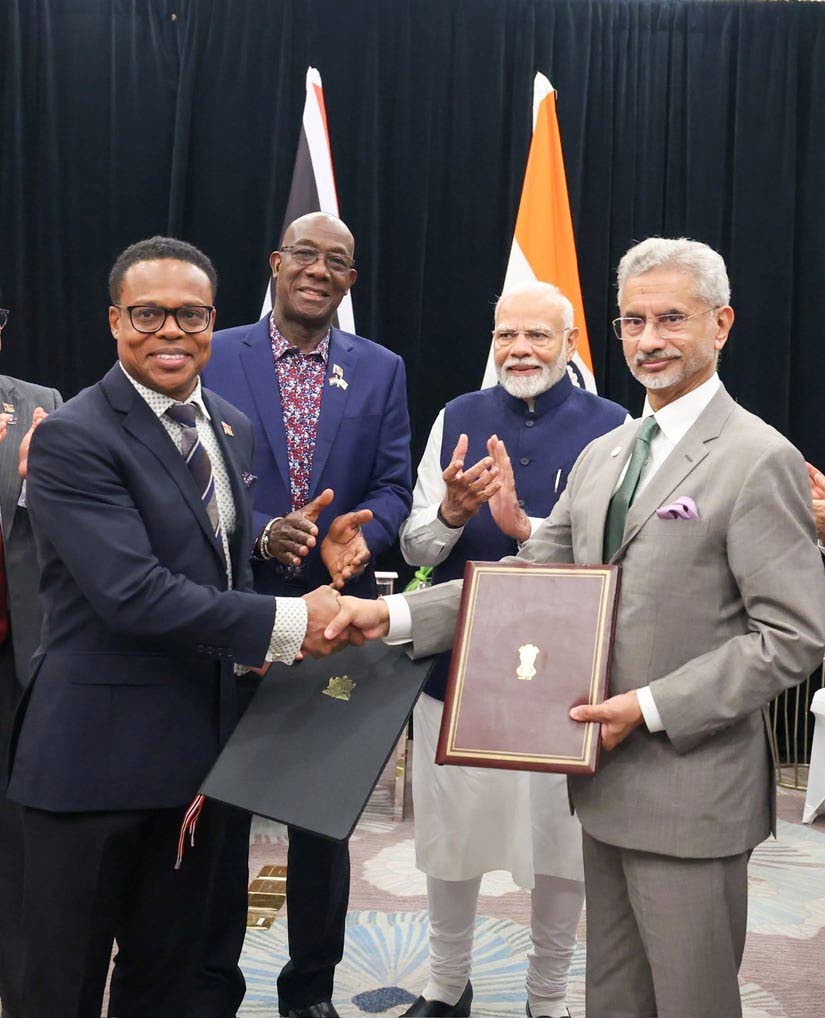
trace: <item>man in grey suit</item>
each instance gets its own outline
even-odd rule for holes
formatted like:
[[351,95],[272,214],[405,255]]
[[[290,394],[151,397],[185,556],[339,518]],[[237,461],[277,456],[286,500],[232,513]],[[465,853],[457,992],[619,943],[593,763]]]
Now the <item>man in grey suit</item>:
[[[18,953],[20,938],[17,922],[22,884],[22,833],[18,806],[6,800],[8,745],[14,714],[28,676],[29,662],[38,642],[41,616],[38,595],[39,569],[28,513],[20,503],[23,481],[19,471],[21,463],[25,466],[25,455],[31,431],[47,413],[61,404],[60,394],[54,390],[0,374],[0,472],[0,996],[3,1018],[14,1018],[18,1013],[16,979],[20,969]],[[9,317],[9,310],[0,307],[0,337]]]
[[[821,662],[825,645],[825,577],[816,544],[809,485],[802,457],[780,434],[735,403],[718,380],[717,361],[734,319],[723,258],[702,243],[652,238],[629,250],[617,272],[620,316],[613,324],[630,371],[648,390],[643,416],[592,442],[579,457],[559,504],[518,555],[525,562],[621,563],[622,581],[609,699],[599,706],[573,708],[573,719],[600,721],[604,756],[596,776],[569,778],[572,800],[583,826],[587,909],[587,1017],[597,1018],[738,1018],[742,1015],[737,975],[745,942],[748,856],[775,828],[775,794],[765,707],[778,693],[797,684]],[[345,599],[326,635],[354,623],[369,637],[410,638],[416,657],[443,651],[452,640],[461,588],[459,581],[419,593],[369,603]],[[521,520],[506,452],[499,444],[495,456],[504,481],[494,509],[500,527],[514,530]]]

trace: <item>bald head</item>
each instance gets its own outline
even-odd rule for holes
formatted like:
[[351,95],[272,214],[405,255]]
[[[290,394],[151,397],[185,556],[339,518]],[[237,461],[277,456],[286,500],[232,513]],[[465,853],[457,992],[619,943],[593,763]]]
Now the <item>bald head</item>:
[[350,258],[354,257],[355,242],[352,234],[348,227],[340,218],[325,212],[312,212],[300,217],[292,222],[285,230],[281,246],[292,245],[305,240],[309,241],[314,238],[319,230],[327,237],[335,239],[337,243],[343,247]]
[[287,227],[280,248],[270,255],[270,265],[275,280],[273,306],[274,319],[282,335],[293,345],[305,351],[314,350],[333,323],[338,306],[357,278],[354,262],[354,238],[346,224],[335,216],[319,211],[298,218]]

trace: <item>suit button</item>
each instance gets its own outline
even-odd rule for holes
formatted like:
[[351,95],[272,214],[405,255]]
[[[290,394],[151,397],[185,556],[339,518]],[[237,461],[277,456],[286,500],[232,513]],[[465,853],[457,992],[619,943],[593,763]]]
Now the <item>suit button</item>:
[[525,426],[529,428],[533,427],[535,423],[536,422],[532,419],[527,419],[525,422]]
[[523,499],[518,499],[518,504],[520,508],[524,508],[525,504],[525,500]]
[[520,461],[521,465],[527,465],[531,462],[530,461],[529,457],[521,457]]

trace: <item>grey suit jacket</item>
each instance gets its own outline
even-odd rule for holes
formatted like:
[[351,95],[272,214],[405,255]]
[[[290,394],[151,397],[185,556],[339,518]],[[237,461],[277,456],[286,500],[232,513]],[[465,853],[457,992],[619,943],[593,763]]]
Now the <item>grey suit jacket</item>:
[[40,575],[35,545],[27,510],[18,505],[23,482],[18,473],[18,458],[20,442],[30,427],[34,409],[39,405],[49,413],[63,403],[59,391],[0,374],[0,403],[14,408],[15,423],[8,425],[6,438],[0,445],[0,515],[5,546],[5,564],[10,618],[17,682],[22,688],[27,684],[30,660],[39,641],[41,618],[38,590]]
[[[775,817],[775,795],[764,708],[778,693],[799,683],[821,663],[825,646],[825,576],[815,538],[809,483],[801,454],[778,432],[735,404],[723,387],[645,487],[628,514],[623,544],[611,560],[623,566],[611,681],[611,694],[649,684],[666,730],[652,735],[643,725],[613,752],[602,754],[599,772],[594,777],[569,779],[572,799],[585,831],[601,841],[623,847],[679,857],[718,857],[748,850],[769,836]],[[633,420],[590,444],[576,462],[563,498],[518,556],[532,562],[601,562],[605,512],[640,423]],[[460,590],[460,581],[409,595],[416,657],[445,649],[452,641]],[[699,520],[660,520],[655,510],[682,494],[697,502]]]

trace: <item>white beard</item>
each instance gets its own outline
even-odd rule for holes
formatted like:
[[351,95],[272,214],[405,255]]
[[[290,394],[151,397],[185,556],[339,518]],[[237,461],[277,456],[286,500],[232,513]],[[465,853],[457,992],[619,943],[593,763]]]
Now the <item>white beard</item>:
[[[525,400],[536,398],[559,382],[567,370],[567,352],[565,344],[555,362],[548,364],[535,359],[509,358],[496,368],[498,380],[510,395]],[[521,378],[510,373],[508,369],[515,366],[535,366],[541,368],[540,375],[527,378]]]

